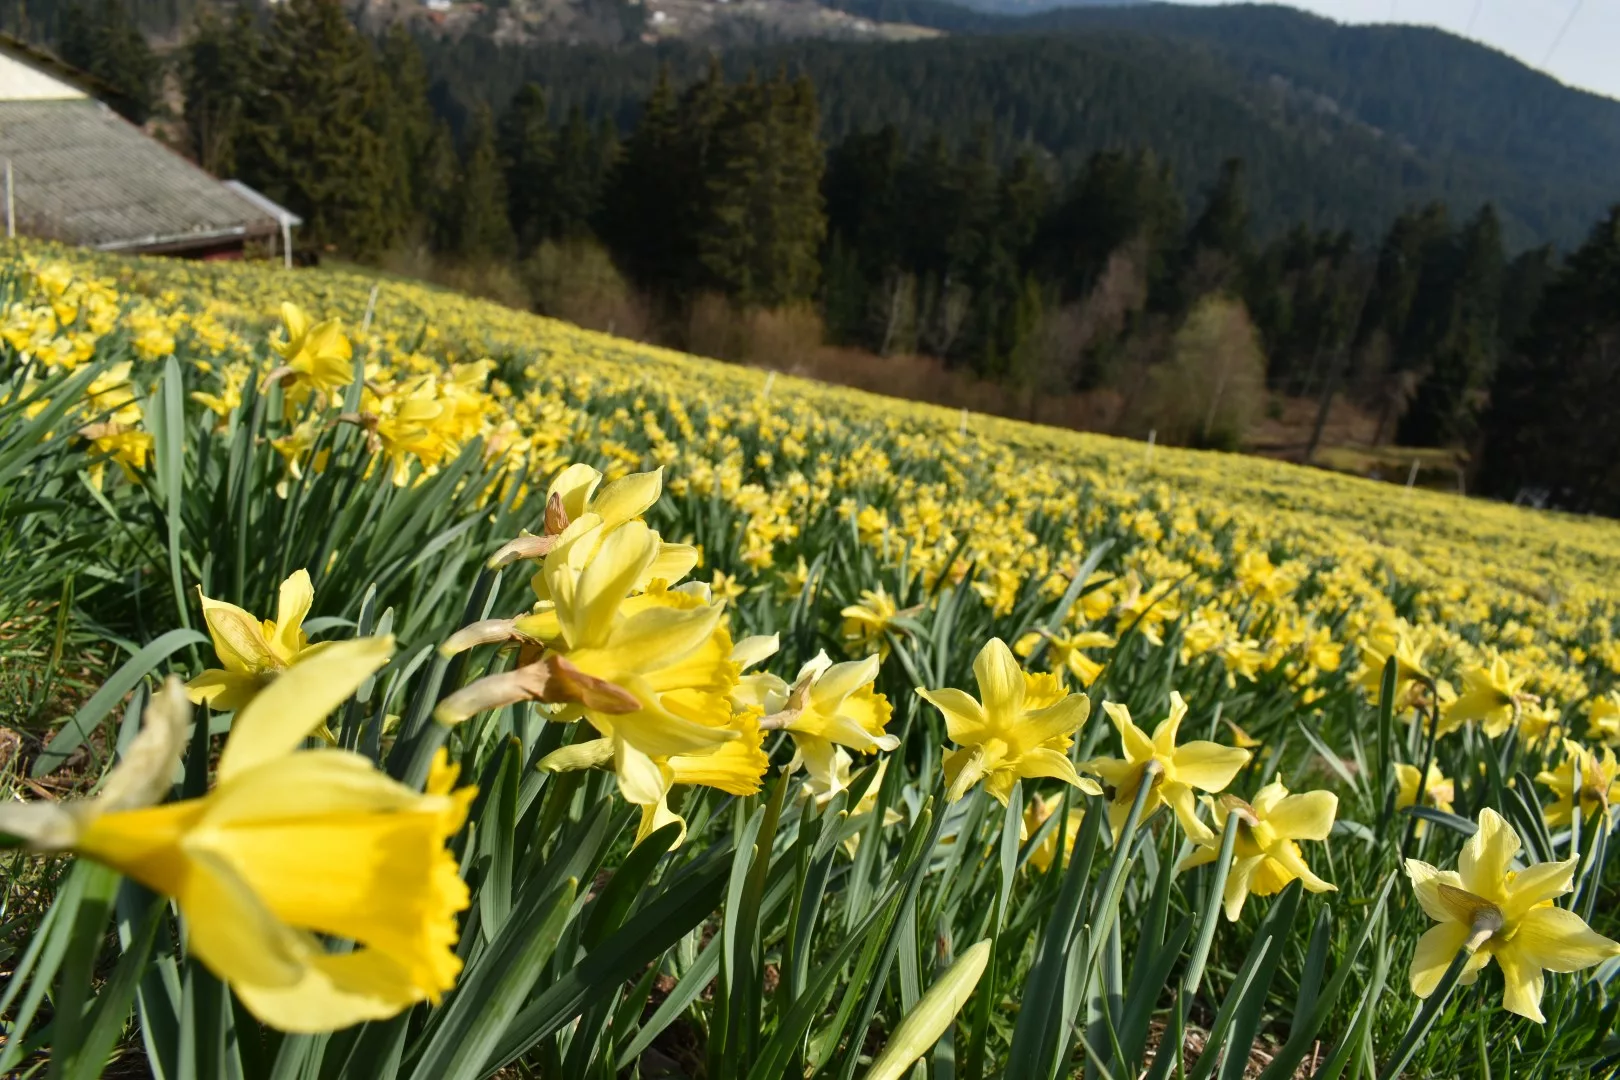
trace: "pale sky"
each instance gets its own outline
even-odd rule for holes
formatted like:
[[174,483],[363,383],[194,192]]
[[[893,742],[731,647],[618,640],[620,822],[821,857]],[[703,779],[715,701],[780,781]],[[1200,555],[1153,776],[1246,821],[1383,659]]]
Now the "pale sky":
[[1620,5],[1613,0],[1283,0],[1291,5],[1347,23],[1410,23],[1434,26],[1485,43],[1547,72],[1565,83],[1620,99]]

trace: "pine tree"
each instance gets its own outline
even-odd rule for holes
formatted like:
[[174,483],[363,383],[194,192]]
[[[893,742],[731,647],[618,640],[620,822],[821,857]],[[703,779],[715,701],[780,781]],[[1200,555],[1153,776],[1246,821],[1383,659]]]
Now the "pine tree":
[[433,181],[447,147],[439,142],[436,119],[428,99],[429,80],[421,49],[402,22],[392,24],[381,42],[381,70],[387,86],[381,100],[382,120],[380,128],[386,144],[394,191],[402,206],[399,214],[402,230],[425,239],[432,237],[437,194]]
[[1476,433],[1476,418],[1497,362],[1497,316],[1504,262],[1499,220],[1493,208],[1486,204],[1445,247],[1437,249],[1415,302],[1419,318],[1413,321],[1422,335],[1408,343],[1409,353],[1422,357],[1417,393],[1399,428],[1400,442],[1413,445],[1467,445]]
[[159,64],[124,0],[97,0],[93,9],[75,0],[63,12],[58,46],[64,60],[92,76],[107,88],[106,102],[127,119],[138,124],[145,122],[154,104]]
[[616,166],[607,192],[602,234],[616,258],[638,285],[668,289],[682,270],[683,239],[674,214],[685,198],[685,179],[689,174],[682,163],[683,143],[678,103],[667,71],[663,69]]
[[459,189],[461,210],[454,249],[464,257],[498,257],[512,254],[514,248],[512,228],[507,212],[508,201],[500,157],[496,142],[495,122],[492,110],[486,104],[475,112],[462,167]]
[[1620,208],[1618,204],[1571,256],[1548,287],[1529,334],[1502,367],[1492,391],[1491,407],[1485,422],[1485,454],[1480,476],[1487,490],[1506,498],[1525,498],[1576,511],[1620,516],[1620,427],[1613,422],[1614,401],[1620,400],[1620,309],[1614,301],[1620,294]]
[[382,83],[369,43],[350,23],[339,0],[288,0],[276,9],[255,53],[254,92],[245,99],[236,155],[241,177],[304,218],[301,234],[308,243],[362,256],[381,251],[397,239],[400,229],[399,206],[390,204],[394,166],[376,121]]
[[527,253],[545,237],[552,235],[556,200],[554,133],[550,127],[545,93],[537,84],[528,83],[513,97],[500,121],[497,143],[506,192],[510,223],[519,253]]
[[205,8],[183,49],[180,72],[189,149],[200,165],[218,176],[232,176],[237,170],[236,149],[241,130],[244,100],[252,90],[255,27],[250,10],[241,6],[229,20],[222,17],[211,8]]

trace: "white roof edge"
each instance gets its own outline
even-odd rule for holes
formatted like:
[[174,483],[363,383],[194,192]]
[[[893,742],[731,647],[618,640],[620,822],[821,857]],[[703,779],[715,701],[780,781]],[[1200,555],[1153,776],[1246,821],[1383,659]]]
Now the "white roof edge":
[[226,179],[220,182],[259,209],[271,215],[281,224],[289,226],[299,226],[303,224],[303,219],[239,179]]

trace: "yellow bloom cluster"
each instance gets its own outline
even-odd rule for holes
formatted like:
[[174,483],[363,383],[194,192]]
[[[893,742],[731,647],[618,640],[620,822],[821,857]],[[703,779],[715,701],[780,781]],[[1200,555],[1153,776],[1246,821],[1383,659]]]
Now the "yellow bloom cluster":
[[[1268,783],[1246,799],[1229,792],[1259,742],[1229,723],[1240,746],[1180,738],[1187,707],[1178,693],[1150,735],[1121,703],[1104,702],[1120,755],[1081,761],[1093,689],[1120,657],[1160,656],[1186,680],[1301,716],[1358,692],[1375,701],[1393,662],[1395,714],[1454,744],[1515,737],[1537,750],[1553,825],[1608,808],[1620,794],[1620,526],[1365,482],[1249,458],[1174,451],[958,413],[707,363],[416,285],[343,274],[289,275],[265,267],[118,263],[87,253],[16,254],[0,337],[31,384],[99,364],[70,415],[94,485],[115,462],[128,484],[147,483],[154,440],[144,403],[171,365],[182,369],[195,415],[236,434],[254,398],[285,471],[280,492],[330,467],[331,431],[361,430],[375,482],[410,487],[470,454],[500,478],[498,496],[536,524],[492,557],[491,566],[525,565],[533,596],[527,609],[465,628],[440,646],[444,655],[495,644],[516,653],[440,703],[435,717],[452,726],[499,705],[535,701],[575,736],[540,762],[545,770],[611,768],[621,797],[641,810],[640,840],[669,824],[685,835],[676,790],[686,785],[752,795],[768,771],[767,738],[784,732],[818,802],[848,786],[856,755],[895,749],[890,704],[874,687],[882,665],[916,637],[943,589],[1007,636],[990,636],[972,667],[978,692],[919,686],[953,743],[940,765],[952,800],[979,786],[1005,805],[1016,782],[1053,780],[1104,798],[1114,835],[1162,807],[1195,845],[1183,868],[1215,861],[1224,828],[1236,834],[1224,898],[1228,917],[1292,882],[1326,893],[1300,844],[1326,842],[1339,810],[1336,795]],[[239,712],[216,789],[195,805],[107,804],[22,834],[102,859],[199,910],[209,904],[154,868],[178,851],[222,876],[234,909],[287,964],[260,972],[204,926],[198,951],[261,1016],[295,1031],[317,1028],[311,1008],[353,1018],[388,1014],[447,989],[455,975],[444,926],[466,898],[433,861],[429,880],[403,883],[427,900],[399,941],[372,942],[324,906],[288,897],[213,815],[221,804],[256,821],[232,799],[256,768],[324,769],[341,752],[294,748],[377,664],[304,637],[309,578],[284,583],[274,622],[203,597],[219,664],[188,684],[192,700]],[[1459,947],[1502,964],[1511,1010],[1539,1019],[1540,972],[1588,966],[1613,950],[1549,901],[1571,885],[1563,864],[1508,869],[1518,841],[1484,814],[1457,875],[1408,863],[1423,909],[1441,923],[1420,946],[1412,988],[1430,993]],[[781,643],[736,614],[757,599],[814,602],[836,617],[819,652],[790,678],[762,669]],[[467,806],[441,768],[424,794],[357,780],[357,808],[401,807],[440,854]],[[314,933],[354,938],[394,967],[350,998]],[[1460,789],[1438,768],[1390,761],[1399,805],[1449,810]],[[265,747],[251,748],[267,699],[318,686]],[[1049,867],[1080,832],[1077,808],[1030,858]],[[820,555],[830,536],[852,550],[859,574],[833,575]],[[1040,797],[1014,811],[1034,831],[1062,804]]]

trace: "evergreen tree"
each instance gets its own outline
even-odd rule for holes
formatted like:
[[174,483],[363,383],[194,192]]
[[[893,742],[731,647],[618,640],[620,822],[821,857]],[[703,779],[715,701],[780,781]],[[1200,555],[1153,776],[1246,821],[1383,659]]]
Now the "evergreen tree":
[[1197,298],[1209,293],[1231,290],[1237,284],[1248,254],[1248,234],[1249,216],[1245,192],[1245,167],[1242,159],[1230,158],[1224,162],[1216,180],[1206,193],[1204,208],[1189,230],[1183,247],[1176,290],[1171,302],[1177,310],[1184,310]]
[[1409,352],[1422,357],[1417,393],[1399,428],[1400,442],[1413,445],[1467,445],[1476,433],[1476,420],[1497,361],[1497,317],[1504,263],[1499,220],[1493,208],[1487,204],[1436,254],[1415,303],[1421,305],[1413,322],[1422,336],[1408,345]]
[[677,99],[667,70],[663,70],[616,165],[606,198],[607,205],[603,220],[603,238],[631,278],[644,288],[660,285],[666,288],[682,274],[683,237],[675,213],[685,194],[685,179],[690,175],[679,156],[684,150]]
[[1485,422],[1485,453],[1481,476],[1486,489],[1502,497],[1530,499],[1573,511],[1620,515],[1620,428],[1613,421],[1614,402],[1620,398],[1620,208],[1616,206],[1551,281],[1528,335],[1503,366],[1493,388],[1491,406]]
[[363,256],[383,250],[400,235],[400,207],[391,203],[393,167],[383,135],[376,126],[379,96],[383,87],[369,41],[356,32],[338,0],[288,0],[275,9],[255,53],[253,92],[243,102],[241,130],[235,144],[238,170],[245,180],[304,218],[301,234],[307,243]]
[[612,146],[604,146],[603,139],[611,129],[593,130],[582,109],[576,106],[571,109],[563,127],[557,136],[548,228],[551,235],[561,238],[585,235],[601,203],[603,175],[611,166]]
[[512,227],[507,212],[508,200],[500,156],[496,142],[495,120],[491,108],[484,106],[475,112],[462,169],[459,190],[461,212],[456,233],[455,251],[465,257],[498,257],[512,254],[514,249]]
[[216,175],[231,176],[237,171],[236,148],[241,128],[244,100],[252,91],[254,40],[255,30],[250,10],[243,6],[229,20],[220,16],[211,8],[205,8],[182,52],[180,73],[189,150],[201,166]]
[[500,122],[497,144],[507,197],[510,221],[519,253],[528,253],[542,238],[553,234],[552,221],[556,198],[554,168],[554,134],[549,124],[547,103],[544,91],[535,83],[528,83],[514,96]]
[[438,136],[438,122],[429,103],[429,79],[420,48],[403,23],[395,22],[389,29],[381,42],[381,69],[387,83],[380,103],[384,117],[380,128],[386,143],[395,192],[404,205],[399,215],[406,230],[420,233],[424,238],[433,236],[433,217],[443,210],[435,204],[441,192],[434,188],[434,178],[455,167],[453,149]]
[[1179,239],[1185,209],[1168,166],[1162,164],[1149,152],[1102,151],[1092,156],[1051,213],[1038,241],[1041,264],[1060,284],[1066,298],[1073,299],[1088,295],[1113,254],[1131,244],[1140,244],[1149,261],[1146,271],[1151,289],[1163,285],[1167,256]]
[[144,123],[154,105],[159,64],[124,0],[95,0],[93,8],[76,0],[63,11],[58,46],[65,61],[92,76],[107,89],[106,102],[124,117],[137,124]]

